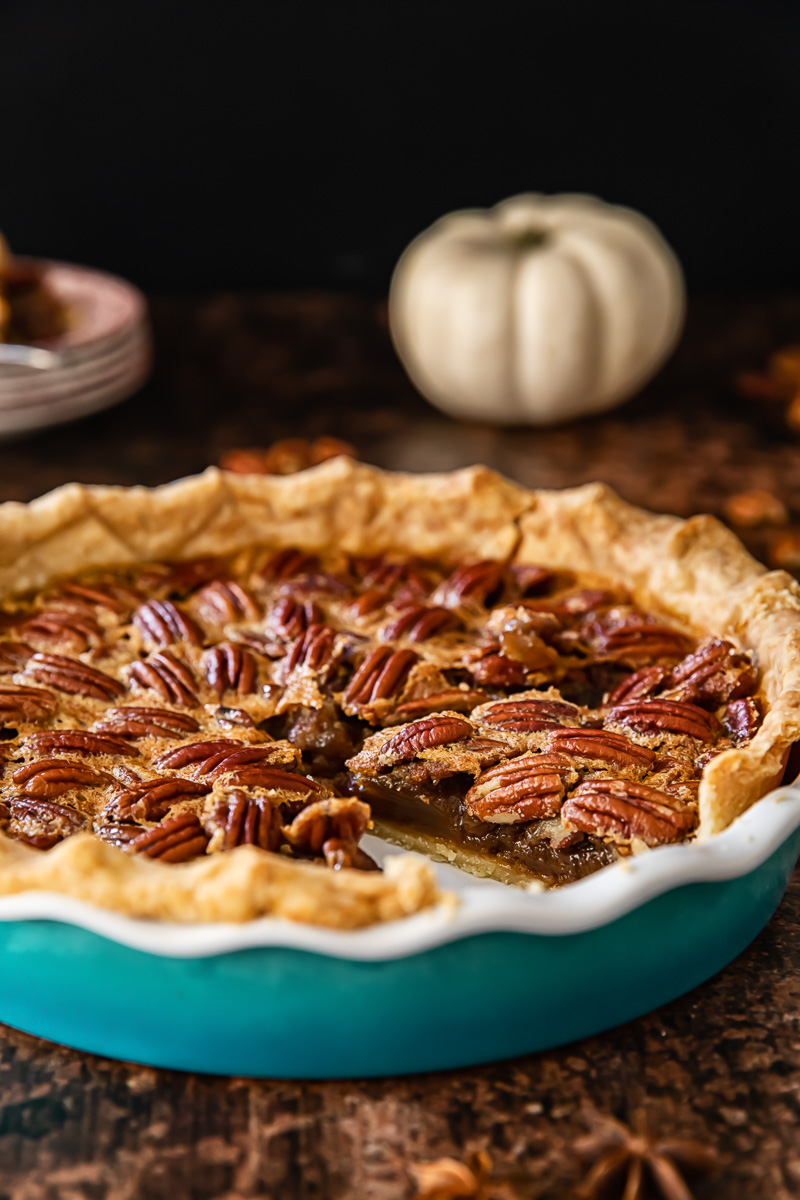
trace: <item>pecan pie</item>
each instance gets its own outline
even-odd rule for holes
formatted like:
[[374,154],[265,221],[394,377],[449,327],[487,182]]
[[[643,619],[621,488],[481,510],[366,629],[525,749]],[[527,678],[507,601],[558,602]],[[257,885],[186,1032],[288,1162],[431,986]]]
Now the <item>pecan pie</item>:
[[293,477],[258,477],[213,471],[157,490],[67,487],[28,506],[9,504],[0,509],[0,893],[44,887],[139,915],[242,920],[267,912],[346,928],[397,917],[434,903],[438,893],[426,861],[399,855],[381,872],[360,843],[366,830],[478,874],[509,882],[569,883],[633,852],[717,832],[780,779],[789,747],[800,731],[800,600],[790,577],[759,568],[730,533],[707,517],[684,522],[632,509],[599,485],[558,493],[528,493],[479,467],[449,476],[393,476],[339,458]]

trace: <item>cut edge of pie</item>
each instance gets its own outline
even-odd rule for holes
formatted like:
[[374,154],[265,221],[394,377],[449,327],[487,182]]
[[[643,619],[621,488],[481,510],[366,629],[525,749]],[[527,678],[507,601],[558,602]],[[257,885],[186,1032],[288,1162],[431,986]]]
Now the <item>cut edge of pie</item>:
[[[751,742],[719,753],[704,770],[699,793],[699,837],[716,834],[781,779],[790,744],[800,737],[800,588],[786,572],[766,572],[725,527],[711,517],[680,518],[651,514],[628,504],[600,483],[562,491],[527,491],[483,467],[433,475],[394,474],[340,457],[291,477],[241,476],[215,470],[154,489],[67,485],[27,505],[11,502],[0,506],[0,599],[41,587],[83,569],[228,554],[255,544],[367,555],[410,555],[449,562],[475,557],[546,565],[625,586],[637,603],[652,606],[689,631],[725,637],[755,657],[760,671],[765,720]],[[339,928],[355,928],[408,915],[442,900],[429,864],[416,858],[396,856],[381,875],[348,869],[333,872],[246,846],[178,866],[130,856],[88,834],[77,834],[42,854],[0,835],[0,895],[34,889],[60,892],[102,907],[136,915],[188,921],[247,920],[266,914]]]

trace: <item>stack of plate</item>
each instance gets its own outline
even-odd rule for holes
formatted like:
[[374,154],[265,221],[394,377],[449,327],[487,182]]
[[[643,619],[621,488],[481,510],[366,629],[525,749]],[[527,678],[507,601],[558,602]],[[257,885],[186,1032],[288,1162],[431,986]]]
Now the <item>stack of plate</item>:
[[46,286],[66,305],[70,315],[70,332],[31,348],[0,345],[0,437],[9,437],[69,421],[106,408],[130,396],[144,383],[150,371],[152,352],[144,296],[128,282],[99,271],[73,265],[50,262],[36,264],[43,269]]

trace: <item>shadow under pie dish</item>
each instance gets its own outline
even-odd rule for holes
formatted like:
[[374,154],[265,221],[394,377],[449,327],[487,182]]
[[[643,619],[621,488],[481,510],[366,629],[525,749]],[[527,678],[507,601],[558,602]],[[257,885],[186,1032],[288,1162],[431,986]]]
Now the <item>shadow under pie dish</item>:
[[8,504],[1,511],[0,716],[4,729],[0,799],[0,894],[44,888],[136,916],[186,921],[245,920],[269,914],[348,930],[434,907],[442,893],[425,861],[398,855],[380,872],[359,843],[368,827],[404,846],[502,882],[564,884],[655,846],[715,835],[779,781],[799,725],[800,620],[796,586],[786,574],[766,572],[710,517],[681,521],[635,510],[598,485],[560,493],[529,493],[480,468],[447,476],[402,476],[339,460],[285,479],[210,472],[157,490],[68,487],[28,506]]

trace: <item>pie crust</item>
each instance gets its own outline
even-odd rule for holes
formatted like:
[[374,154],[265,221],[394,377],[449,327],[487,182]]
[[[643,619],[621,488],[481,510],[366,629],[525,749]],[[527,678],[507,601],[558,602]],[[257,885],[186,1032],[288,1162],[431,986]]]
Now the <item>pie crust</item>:
[[[155,489],[68,485],[27,505],[11,502],[0,506],[0,599],[42,587],[82,569],[229,554],[253,545],[364,555],[413,556],[450,562],[487,558],[559,568],[626,588],[636,603],[662,613],[690,633],[723,637],[753,657],[759,669],[763,722],[751,742],[719,753],[706,767],[699,788],[699,838],[716,834],[781,779],[790,745],[800,736],[800,588],[786,572],[768,572],[749,556],[736,537],[711,517],[679,518],[653,515],[631,506],[599,483],[559,492],[528,492],[481,466],[443,475],[392,474],[340,457],[296,475],[271,477],[234,475],[214,470]],[[128,854],[80,832],[42,854],[0,835],[0,893],[47,889],[129,914],[183,921],[246,920],[268,914],[340,928],[353,928],[408,915],[441,900],[429,864],[409,855],[392,858],[384,874],[325,868],[247,847],[174,866]]]

